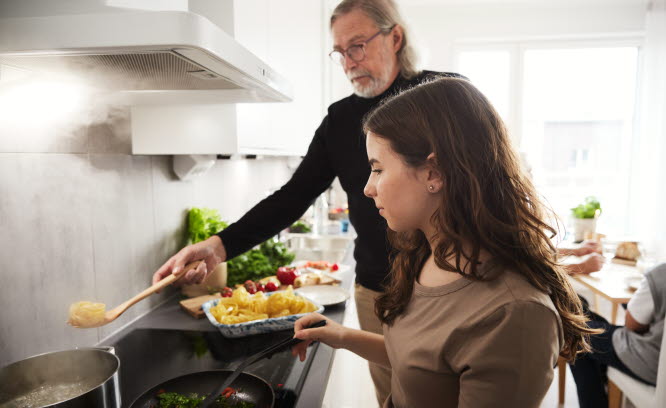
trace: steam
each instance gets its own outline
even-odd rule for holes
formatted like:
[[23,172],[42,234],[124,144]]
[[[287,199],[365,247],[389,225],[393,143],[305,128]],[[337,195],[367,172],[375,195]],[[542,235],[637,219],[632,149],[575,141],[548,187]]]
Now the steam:
[[[6,75],[0,76],[0,137],[16,137],[55,133],[69,135],[78,129],[98,123],[106,122],[120,106],[124,105],[122,98],[119,94],[101,90],[83,81],[72,78],[52,78],[26,74],[18,78],[14,76],[8,79]],[[1,75],[6,70],[0,70]]]

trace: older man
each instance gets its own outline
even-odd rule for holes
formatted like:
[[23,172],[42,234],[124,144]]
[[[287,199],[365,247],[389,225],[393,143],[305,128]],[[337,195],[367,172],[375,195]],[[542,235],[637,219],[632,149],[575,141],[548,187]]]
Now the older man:
[[[389,271],[389,249],[386,237],[386,222],[379,214],[372,200],[364,196],[363,189],[370,172],[361,125],[362,118],[385,97],[436,76],[451,76],[455,74],[416,71],[414,54],[403,22],[392,0],[344,0],[334,10],[330,25],[334,43],[330,57],[340,64],[353,86],[355,93],[331,105],[326,116],[317,130],[306,155],[290,180],[279,190],[259,203],[234,224],[207,240],[184,248],[165,263],[153,276],[156,282],[194,260],[205,260],[197,270],[188,272],[185,281],[198,282],[220,262],[235,257],[276,234],[298,219],[319,195],[326,190],[337,176],[348,197],[350,220],[357,233],[354,255],[356,260],[356,287],[355,296],[361,329],[382,333],[382,327],[374,312],[374,302]],[[390,369],[372,365],[370,369],[379,403],[383,404],[390,391]]]

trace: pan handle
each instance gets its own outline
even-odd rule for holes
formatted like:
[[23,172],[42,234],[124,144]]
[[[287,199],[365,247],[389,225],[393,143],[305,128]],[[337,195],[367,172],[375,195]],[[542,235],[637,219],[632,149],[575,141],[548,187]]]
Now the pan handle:
[[[303,341],[296,338],[290,338],[251,356],[241,363],[227,379],[212,393],[205,398],[199,406],[202,408],[208,408],[222,391],[227,387],[231,385],[238,376],[246,367],[287,347],[290,347]],[[321,327],[326,325],[326,320],[321,320],[307,327],[310,328]]]
[[[248,358],[245,363],[245,368],[251,364],[264,358],[268,357],[277,352],[285,349],[290,348],[299,343],[303,341],[303,340],[296,338],[290,338],[278,343],[271,347]],[[326,320],[321,320],[307,327],[307,329],[312,328],[322,327],[326,325]]]

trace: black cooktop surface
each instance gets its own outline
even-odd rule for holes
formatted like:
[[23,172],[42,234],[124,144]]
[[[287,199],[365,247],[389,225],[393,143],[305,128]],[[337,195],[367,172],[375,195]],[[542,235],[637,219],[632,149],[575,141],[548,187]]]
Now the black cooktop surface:
[[[274,333],[234,339],[225,338],[219,332],[206,332],[174,330],[136,329],[111,344],[121,361],[120,374],[120,387],[123,407],[129,407],[133,401],[150,388],[169,379],[193,372],[215,369],[235,369],[245,358],[293,335],[293,331],[289,330]],[[294,407],[318,345],[316,343],[308,352],[308,359],[302,363],[287,350],[276,353],[269,359],[263,359],[244,370],[261,378],[273,387],[276,397],[276,407],[283,408]]]

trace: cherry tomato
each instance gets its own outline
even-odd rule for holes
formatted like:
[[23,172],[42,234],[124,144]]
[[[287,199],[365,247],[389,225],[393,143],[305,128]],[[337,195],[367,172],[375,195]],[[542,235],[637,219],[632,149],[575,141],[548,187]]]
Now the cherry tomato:
[[248,293],[253,294],[254,294],[257,292],[257,288],[255,283],[253,281],[249,280],[247,280],[246,282],[245,280],[244,286]]
[[278,287],[275,282],[269,281],[265,286],[265,287],[266,292],[273,292],[277,290],[278,288]]

